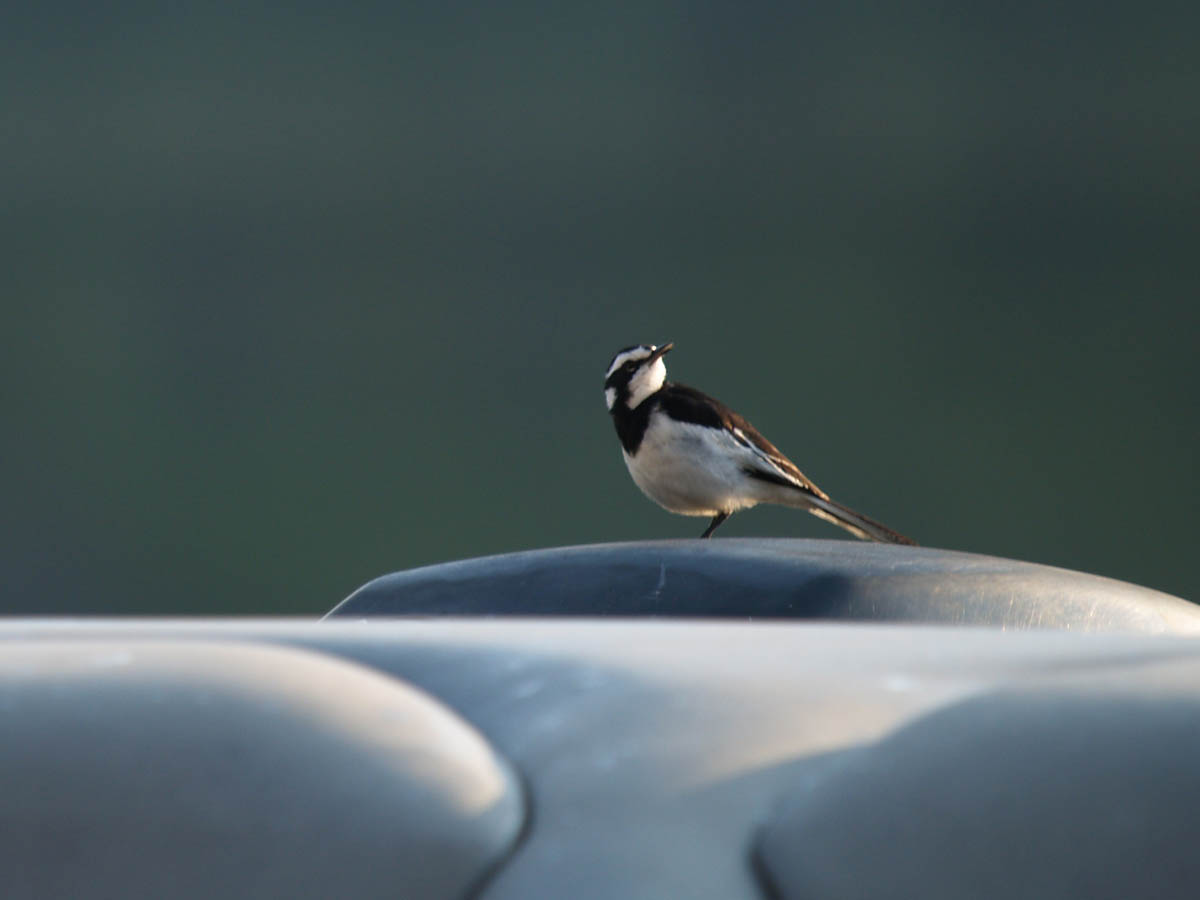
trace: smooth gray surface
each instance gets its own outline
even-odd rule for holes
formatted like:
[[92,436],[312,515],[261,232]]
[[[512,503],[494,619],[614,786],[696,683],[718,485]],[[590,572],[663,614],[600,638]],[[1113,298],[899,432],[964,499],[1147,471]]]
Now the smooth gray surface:
[[1200,634],[1200,606],[1150,589],[1078,572],[976,554],[862,542],[786,539],[714,539],[595,545],[522,552],[418,568],[377,578],[353,593],[328,615],[364,617],[419,615],[653,616],[898,621],[995,626],[1010,629],[1049,628],[1088,631],[1117,630]]
[[117,641],[92,633],[81,639],[5,643],[0,656],[0,895],[7,898],[171,897],[369,897],[437,900],[463,896],[512,850],[524,822],[524,800],[515,777],[475,730],[427,694],[364,667],[312,651],[274,646],[162,639]]
[[[999,692],[1076,694],[1092,683],[1123,686],[1129,703],[1154,702],[1199,680],[1200,643],[1188,638],[1049,632],[1004,633],[993,629],[800,623],[710,623],[651,621],[437,619],[384,621],[0,622],[0,642],[101,640],[134,653],[142,643],[188,638],[294,646],[350,660],[406,680],[435,696],[473,723],[519,772],[527,784],[532,808],[529,833],[479,895],[486,900],[570,897],[582,900],[761,900],[765,895],[750,856],[757,830],[809,780],[815,760],[856,747],[870,747],[935,711]],[[1103,741],[1089,745],[1086,752],[1136,772],[1146,788],[1161,770],[1167,780],[1145,796],[1163,798],[1179,768],[1160,765],[1177,734],[1152,717],[1132,721],[1148,753],[1141,767],[1133,741],[1112,756]],[[1016,788],[1010,803],[1035,837],[1062,796]],[[1027,721],[1016,708],[1011,719],[982,724],[1012,734],[996,750],[1038,758],[1038,740],[1021,738]],[[937,809],[914,802],[905,826],[936,835]],[[847,799],[841,821],[869,820],[874,793]],[[1195,842],[1193,830],[1164,836],[1159,858],[1167,861]],[[158,797],[162,816],[188,810],[173,793]],[[302,799],[313,786],[307,775],[292,779],[292,790]],[[1005,765],[983,742],[980,767]],[[329,842],[356,841],[331,824]],[[184,752],[179,765],[204,762]],[[80,803],[94,795],[83,784]]]
[[873,746],[817,760],[794,774],[797,784],[779,815],[762,830],[759,848],[763,868],[781,900],[907,900],[916,896],[932,900],[1039,898],[1195,898],[1200,880],[1200,855],[1194,847],[1200,807],[1200,665],[1194,661],[1130,672],[1102,683],[1048,683],[976,698],[931,714]]

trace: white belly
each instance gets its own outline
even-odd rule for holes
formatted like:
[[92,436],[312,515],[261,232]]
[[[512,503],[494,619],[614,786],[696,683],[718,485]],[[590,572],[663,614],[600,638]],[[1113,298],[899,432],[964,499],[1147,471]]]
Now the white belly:
[[728,513],[755,505],[760,498],[746,495],[754,487],[741,468],[742,447],[721,432],[701,426],[677,423],[665,428],[657,420],[652,419],[636,455],[622,454],[634,482],[647,496],[671,512],[695,516],[714,516],[721,512]]

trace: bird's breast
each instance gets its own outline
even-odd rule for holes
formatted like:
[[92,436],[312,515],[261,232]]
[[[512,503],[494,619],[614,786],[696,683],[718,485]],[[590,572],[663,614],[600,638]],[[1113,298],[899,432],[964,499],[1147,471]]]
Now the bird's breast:
[[734,439],[722,430],[696,424],[674,421],[662,416],[652,416],[641,441],[634,453],[623,452],[625,462],[634,481],[645,494],[661,506],[675,513],[698,516],[713,516],[720,512],[729,512],[755,505],[758,500],[746,495],[745,486],[747,479],[739,464]]

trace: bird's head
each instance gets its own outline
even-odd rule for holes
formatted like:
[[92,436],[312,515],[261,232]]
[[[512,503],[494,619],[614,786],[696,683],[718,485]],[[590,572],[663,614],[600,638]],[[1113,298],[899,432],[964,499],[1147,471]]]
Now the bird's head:
[[634,409],[663,386],[666,379],[666,367],[661,358],[674,347],[670,342],[661,346],[643,345],[626,348],[617,353],[609,364],[605,378],[605,399],[608,410],[612,412],[617,404],[621,403],[628,409]]

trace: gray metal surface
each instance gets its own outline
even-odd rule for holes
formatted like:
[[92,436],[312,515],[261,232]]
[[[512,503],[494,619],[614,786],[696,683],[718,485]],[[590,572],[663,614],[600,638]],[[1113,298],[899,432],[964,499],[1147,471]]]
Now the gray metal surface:
[[994,626],[1009,629],[1048,628],[1089,631],[1117,630],[1200,634],[1200,607],[1179,598],[1137,586],[1069,570],[968,553],[860,542],[786,539],[715,539],[595,545],[532,551],[441,564],[386,575],[363,586],[332,611],[329,616],[375,617],[401,615],[652,616],[897,621]]
[[1035,682],[970,699],[922,717],[876,744],[814,760],[795,773],[795,784],[778,813],[760,832],[759,859],[776,895],[783,900],[907,900],[916,896],[929,900],[1010,900],[1015,897],[1062,898],[1193,898],[1200,883],[1200,856],[1191,845],[1200,816],[1200,662],[1190,659]]
[[0,652],[0,895],[6,898],[172,897],[409,898],[416,900],[462,896],[506,857],[520,835],[525,813],[520,785],[474,729],[427,694],[378,672],[328,655],[264,644],[162,639],[111,639],[87,629],[74,640],[4,641]]
[[[1056,852],[1041,861],[1066,876],[1098,861],[1102,846],[1113,884],[1124,886],[1155,866],[1169,874],[1145,878],[1163,898],[1195,895],[1180,853],[1192,854],[1193,829],[1175,829],[1185,804],[1193,804],[1194,778],[1185,771],[1200,754],[1195,730],[1160,712],[1165,702],[1190,711],[1200,700],[1200,642],[1188,638],[890,625],[563,620],[396,620],[357,622],[342,619],[321,622],[237,621],[175,622],[8,622],[0,624],[0,658],[21,647],[99,640],[114,655],[181,639],[291,647],[352,662],[428,692],[474,725],[526,782],[531,805],[528,832],[477,895],[487,900],[569,897],[585,900],[760,900],[768,895],[764,871],[786,898],[842,895],[802,893],[774,856],[791,859],[794,818],[824,761],[872,752],[870,790],[826,789],[817,808],[847,842],[835,847],[877,896],[885,896],[899,856],[856,854],[853,839],[860,820],[883,842],[889,822],[927,845],[922,896],[950,896],[945,889],[992,872],[947,857],[966,821],[977,840],[998,848],[1019,831]],[[32,746],[85,745],[107,720],[189,731],[190,704],[153,702],[155,679],[133,680],[139,702],[104,695]],[[209,739],[150,744],[136,771],[175,765],[190,789],[143,794],[157,822],[192,816],[205,778],[186,771],[209,772],[229,730],[212,721]],[[426,820],[422,814],[405,822],[397,805],[396,820],[380,826],[376,812],[348,831],[349,811],[327,818],[320,857],[296,853],[285,865],[326,867],[338,879],[359,856],[365,831],[387,827],[390,851],[413,859],[406,846]],[[274,839],[239,824],[243,814],[262,824],[250,786],[209,820],[215,833],[231,828],[251,855]],[[119,805],[103,783],[108,767],[122,765],[109,753],[62,795],[65,808],[111,809]],[[170,834],[137,862],[162,879],[204,846]],[[339,770],[333,763],[279,773],[278,782],[300,806]],[[1099,829],[1091,796],[1116,800],[1109,825],[1168,825],[1115,851],[1112,832]],[[266,745],[270,757],[303,736],[269,718],[257,725],[251,745]],[[1056,731],[1019,699],[1053,696],[1064,724]],[[393,868],[351,869],[373,891],[395,888]],[[356,704],[357,681],[329,683],[322,702]],[[1076,711],[1075,702],[1113,704],[1113,727]],[[1020,880],[1023,859],[1011,852],[983,859]],[[120,881],[120,874],[96,864],[92,895]],[[26,856],[0,843],[0,872],[12,873]],[[30,807],[5,832],[44,822]],[[935,781],[944,768],[946,781],[926,798],[919,775]],[[922,771],[914,746],[938,753]],[[172,896],[204,896],[177,879]],[[1032,780],[1043,753],[1048,765],[1041,781]],[[248,691],[259,676],[246,672]]]

